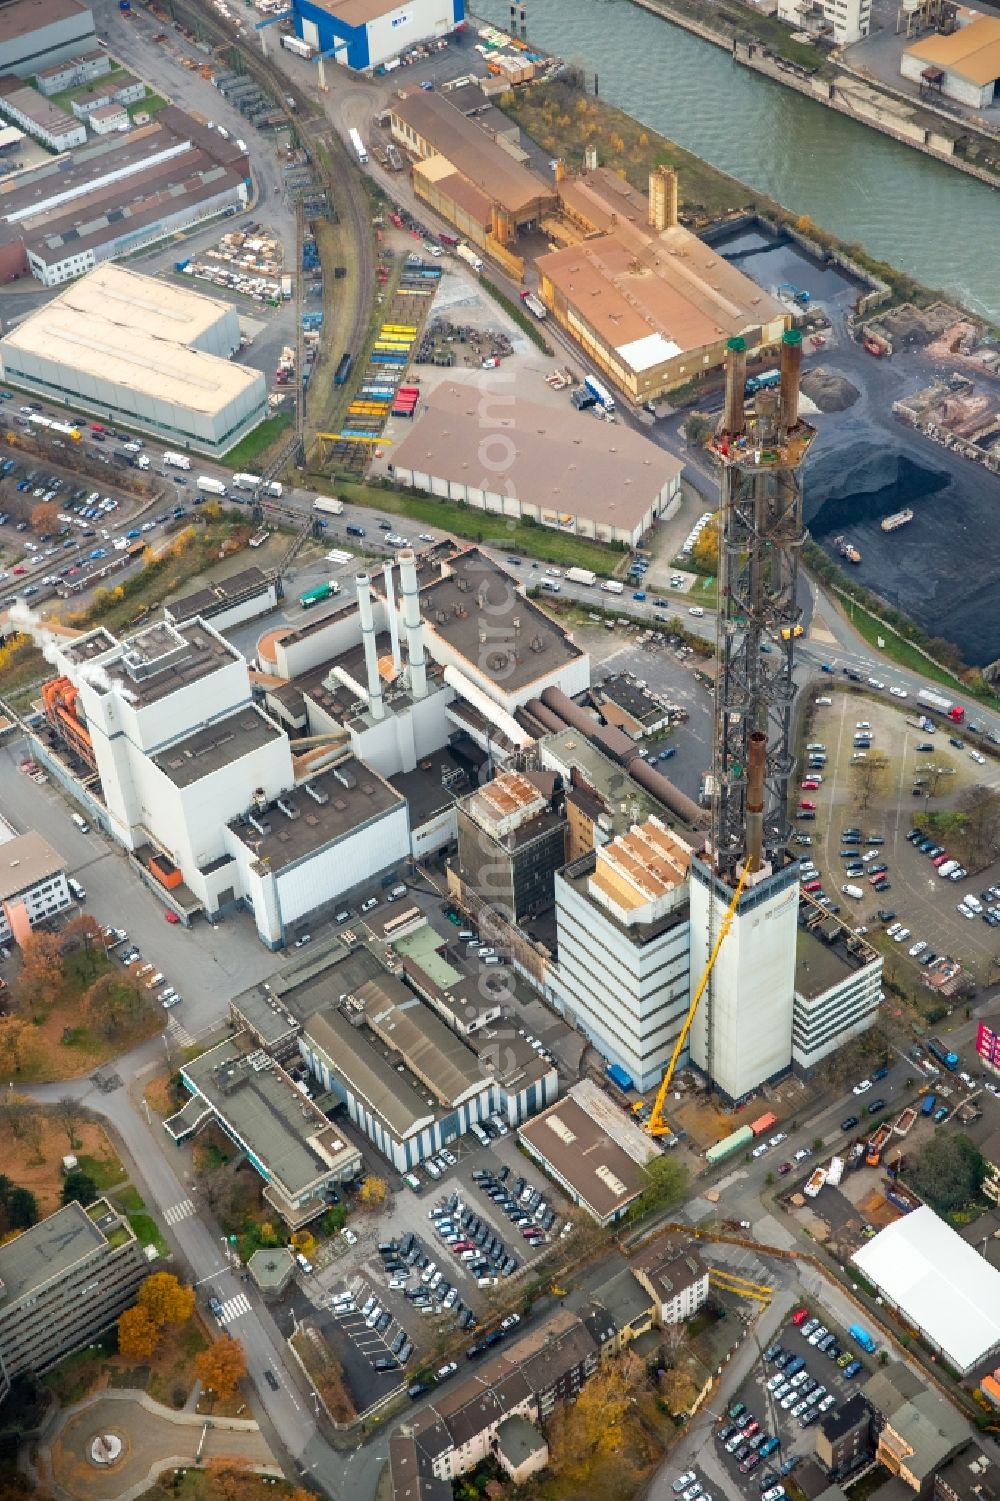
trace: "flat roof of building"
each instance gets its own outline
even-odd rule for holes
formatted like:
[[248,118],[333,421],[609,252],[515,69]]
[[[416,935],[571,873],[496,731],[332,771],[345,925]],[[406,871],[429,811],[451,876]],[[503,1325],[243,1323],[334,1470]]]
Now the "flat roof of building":
[[543,203],[555,204],[556,196],[553,187],[518,162],[471,119],[464,115],[436,91],[424,91],[417,88],[403,98],[391,101],[390,111],[428,143],[493,202],[498,202],[515,216]]
[[1000,1274],[930,1208],[925,1205],[887,1226],[853,1254],[852,1261],[916,1327],[921,1330],[963,1374],[1000,1347]]
[[[487,677],[505,695],[519,690],[584,655],[559,623],[521,594],[513,594],[524,586],[476,547],[468,548],[443,565],[440,578],[420,584],[420,602],[425,634],[434,633],[464,660],[458,667],[476,680]],[[513,656],[506,648],[483,655],[480,644],[480,628],[482,613],[512,606],[512,617],[516,615],[525,649]]]
[[[490,406],[490,429],[502,434],[504,448],[503,493],[554,518],[564,514],[631,532],[644,520],[660,491],[683,473],[683,462],[642,435],[621,425],[595,421],[592,414],[544,405],[513,396]],[[484,470],[481,398],[474,387],[458,381],[445,381],[424,398],[416,421],[392,452],[393,468],[428,473],[450,483],[488,489],[500,482]]]
[[[809,929],[800,921],[797,939],[795,985],[796,992],[806,1000],[815,999],[866,965],[878,959],[878,953],[867,942],[853,934],[834,915],[825,915],[823,923],[814,929]],[[807,913],[823,911],[808,892],[800,893],[800,919]]]
[[358,1154],[357,1149],[346,1140],[295,1083],[264,1051],[255,1048],[246,1036],[229,1039],[183,1066],[183,1073],[220,1116],[229,1122],[236,1135],[266,1167],[269,1179],[276,1179],[288,1198],[294,1198],[331,1173],[341,1173]]
[[0,8],[0,45],[16,40],[21,40],[42,28],[76,17],[83,17],[91,8],[79,0],[8,0]]
[[[52,134],[64,133],[68,129],[80,129],[80,123],[74,116],[61,108],[16,77],[0,78],[0,109],[7,105],[29,119],[41,129]],[[0,6],[0,18],[4,14]]]
[[[103,663],[109,682],[100,684],[88,680],[97,692],[109,692],[117,684],[127,701],[143,705],[151,704],[243,658],[237,651],[198,619],[177,626],[164,621],[153,623],[128,638],[116,649],[117,655]],[[96,649],[91,655],[101,655]]]
[[70,285],[59,296],[38,308],[0,340],[0,359],[5,361],[12,350],[54,362],[82,378],[117,385],[139,394],[213,417],[262,380],[260,374],[215,355],[187,347],[189,341],[198,337],[232,311],[230,305],[160,280],[151,279],[116,265],[101,264]]
[[301,1025],[300,1020],[291,1013],[277,994],[271,994],[268,985],[260,985],[243,992],[230,1002],[231,1009],[260,1037],[265,1045],[271,1048],[297,1034]]
[[403,804],[403,800],[388,783],[363,763],[350,756],[282,794],[280,801],[290,812],[274,804],[255,816],[266,832],[262,834],[250,824],[234,819],[228,826],[271,873],[276,873],[314,851],[361,829]]
[[646,1175],[640,1166],[609,1135],[604,1125],[596,1122],[572,1096],[568,1096],[519,1128],[518,1135],[553,1171],[556,1176],[569,1186],[582,1203],[599,1221],[603,1222],[635,1200],[646,1186]]
[[547,749],[560,766],[569,768],[570,774],[566,779],[568,793],[572,792],[576,782],[595,791],[604,806],[609,822],[608,831],[612,833],[624,832],[635,822],[645,821],[651,815],[666,817],[668,810],[659,800],[627,774],[625,769],[596,747],[577,728],[568,728],[547,735],[539,742],[544,754]]
[[[98,47],[73,56],[43,69],[39,70],[36,76],[42,79],[46,79],[58,76],[79,66],[95,61],[100,58],[107,60],[109,72],[112,63],[109,54],[105,49]],[[2,10],[8,10],[11,6],[4,6]]]
[[212,581],[205,587],[190,594],[181,596],[167,601],[165,608],[168,617],[174,621],[183,621],[199,616],[206,618],[223,610],[234,601],[255,593],[265,593],[270,587],[270,580],[261,568],[255,565],[224,578]]
[[0,900],[8,900],[65,870],[67,862],[36,831],[30,831],[0,844]]
[[445,749],[423,758],[414,771],[394,774],[389,779],[394,788],[406,801],[409,807],[411,827],[416,828],[454,807],[459,797],[468,790],[468,779],[465,764]]
[[11,1304],[29,1296],[65,1273],[85,1256],[104,1247],[107,1238],[79,1203],[73,1201],[0,1246],[0,1312]]
[[222,719],[213,722],[172,743],[166,750],[152,757],[153,764],[177,787],[186,787],[249,755],[270,742],[284,738],[284,733],[255,706],[249,703]]
[[666,716],[666,710],[661,703],[625,673],[614,673],[602,679],[598,687],[601,696],[620,708],[634,721],[645,728],[649,728],[661,722]]
[[968,24],[947,35],[935,33],[906,48],[904,55],[916,57],[929,64],[955,74],[973,84],[985,86],[1000,78],[1000,17],[981,15]]

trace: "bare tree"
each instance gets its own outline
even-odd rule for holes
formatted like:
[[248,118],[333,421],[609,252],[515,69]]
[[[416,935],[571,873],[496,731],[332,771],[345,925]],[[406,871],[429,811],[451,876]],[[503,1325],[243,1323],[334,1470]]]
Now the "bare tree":
[[888,757],[879,752],[869,751],[864,760],[853,762],[850,768],[851,781],[855,804],[859,812],[867,811],[871,804],[887,787],[890,763]]
[[70,1150],[75,1151],[81,1144],[77,1136],[77,1129],[86,1117],[86,1113],[78,1100],[69,1095],[60,1098],[53,1109],[53,1113],[66,1134]]
[[33,1107],[29,1107],[24,1113],[22,1127],[22,1137],[32,1149],[35,1161],[39,1163],[44,1162],[45,1158],[42,1148],[45,1128],[45,1121],[43,1113]]

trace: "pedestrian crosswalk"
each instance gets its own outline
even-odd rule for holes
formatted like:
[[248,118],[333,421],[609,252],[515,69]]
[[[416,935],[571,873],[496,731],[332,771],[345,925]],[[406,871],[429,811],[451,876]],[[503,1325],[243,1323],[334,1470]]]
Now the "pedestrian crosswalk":
[[218,1316],[219,1322],[223,1325],[230,1323],[251,1311],[251,1305],[247,1296],[243,1293],[239,1293],[221,1303],[221,1312]]
[[191,1034],[183,1024],[178,1021],[176,1017],[170,1017],[166,1029],[174,1046],[184,1048],[191,1046],[194,1040]]
[[195,1213],[195,1207],[193,1202],[189,1197],[166,1209],[163,1216],[167,1225],[173,1225]]

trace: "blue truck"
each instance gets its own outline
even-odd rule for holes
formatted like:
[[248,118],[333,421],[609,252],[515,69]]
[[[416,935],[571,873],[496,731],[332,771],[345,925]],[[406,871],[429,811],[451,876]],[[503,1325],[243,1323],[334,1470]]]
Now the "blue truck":
[[928,1093],[924,1098],[921,1107],[921,1115],[926,1116],[932,1115],[936,1106],[937,1096],[933,1093]]
[[945,1046],[938,1037],[930,1037],[926,1043],[927,1051],[939,1062],[950,1071],[957,1070],[960,1060],[959,1055]]
[[849,1336],[868,1353],[874,1353],[877,1347],[876,1342],[870,1333],[860,1324],[852,1324],[848,1331]]

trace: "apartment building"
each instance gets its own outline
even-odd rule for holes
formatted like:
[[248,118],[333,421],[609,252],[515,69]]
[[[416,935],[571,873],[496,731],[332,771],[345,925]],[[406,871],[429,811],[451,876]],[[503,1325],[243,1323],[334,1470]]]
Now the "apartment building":
[[874,1452],[874,1436],[871,1410],[863,1395],[859,1393],[851,1397],[844,1405],[829,1412],[821,1421],[816,1432],[814,1455],[828,1476],[837,1480],[847,1477],[870,1460]]
[[37,832],[31,831],[0,843],[0,943],[23,943],[35,926],[71,906],[73,898],[68,887],[64,860]]
[[26,1373],[38,1374],[103,1333],[134,1300],[139,1285],[149,1271],[145,1254],[127,1221],[102,1197],[85,1209],[73,1201],[0,1247],[0,1378],[4,1395],[13,1379]]
[[661,1327],[681,1323],[694,1315],[707,1300],[709,1289],[708,1267],[695,1250],[662,1237],[633,1259],[630,1264],[636,1279],[653,1300],[656,1321]]
[[928,1496],[933,1491],[936,1472],[969,1445],[972,1436],[968,1422],[935,1391],[926,1386],[918,1374],[899,1361],[893,1361],[874,1375],[863,1388],[863,1395],[872,1413],[877,1438],[876,1459],[918,1496]]

